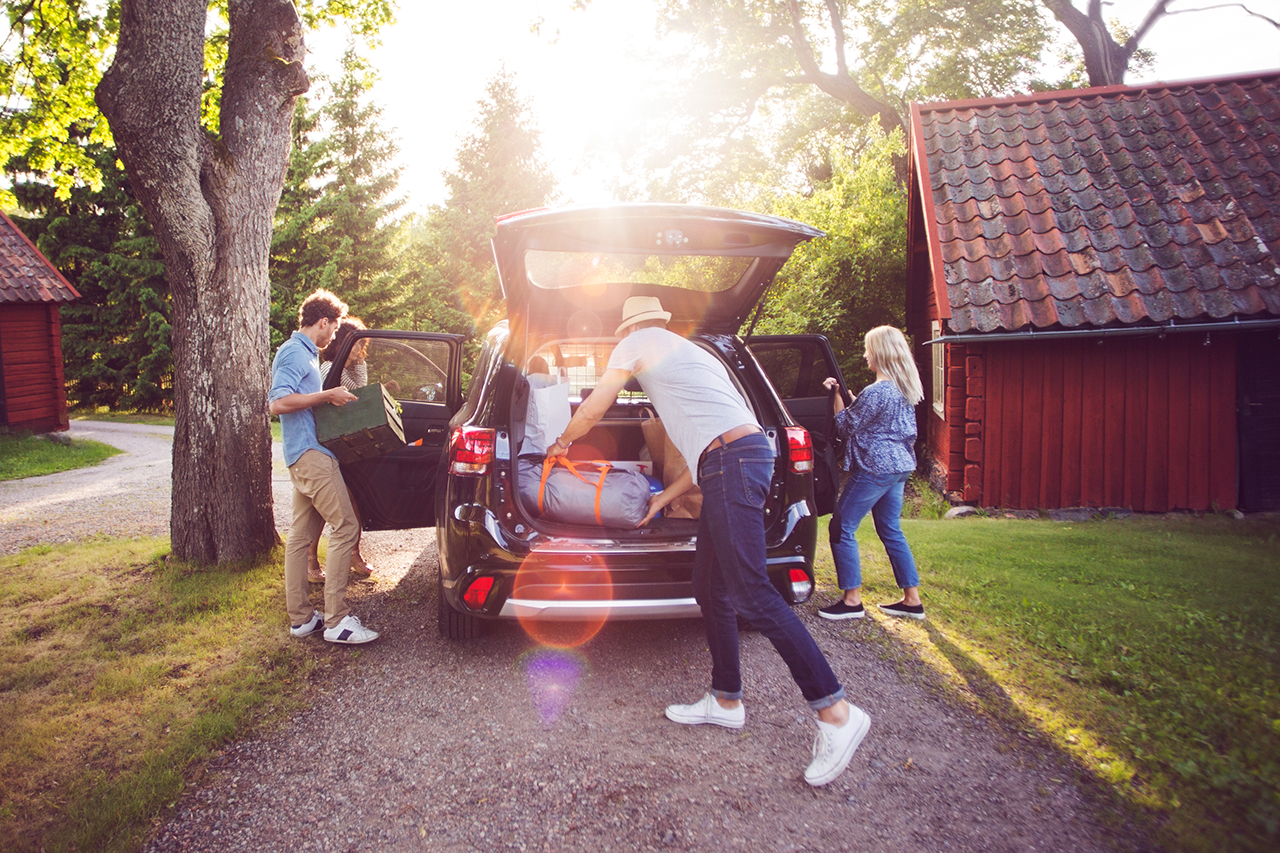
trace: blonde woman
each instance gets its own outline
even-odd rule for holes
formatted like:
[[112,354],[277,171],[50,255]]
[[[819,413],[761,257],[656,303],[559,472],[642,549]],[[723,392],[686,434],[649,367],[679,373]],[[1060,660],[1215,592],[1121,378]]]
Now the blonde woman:
[[[869,368],[876,373],[876,381],[851,400],[848,408],[838,392],[832,397],[837,432],[846,440],[842,469],[851,472],[830,522],[830,540],[839,585],[843,592],[841,600],[818,611],[822,619],[837,620],[864,618],[860,557],[855,534],[863,518],[871,512],[878,536],[884,544],[898,586],[904,591],[901,602],[877,605],[887,615],[923,620],[925,616],[919,593],[919,579],[914,559],[900,525],[905,483],[916,467],[914,444],[917,434],[914,406],[924,398],[918,371],[905,337],[897,328],[880,325],[865,335],[865,357]],[[823,383],[830,390],[838,385],[833,377]]]

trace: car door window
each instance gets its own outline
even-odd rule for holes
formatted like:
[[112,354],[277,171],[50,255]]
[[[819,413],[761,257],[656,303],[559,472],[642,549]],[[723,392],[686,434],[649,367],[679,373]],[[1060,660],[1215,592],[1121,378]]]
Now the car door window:
[[367,338],[366,363],[369,383],[382,383],[396,400],[444,403],[450,354],[448,342],[425,340],[400,340],[380,338]]
[[830,439],[834,428],[830,393],[822,384],[827,377],[834,377],[843,385],[843,377],[827,339],[820,335],[781,335],[750,338],[748,347],[782,400],[792,418],[811,433],[815,452],[815,499],[821,515],[833,510],[837,488],[837,464]]
[[[342,464],[343,476],[355,497],[366,530],[393,529],[428,526],[434,523],[434,495],[440,461],[447,442],[449,420],[461,405],[460,374],[461,337],[456,335],[370,330],[359,332],[347,352],[339,353],[334,363],[358,382],[382,385],[397,402],[406,446],[372,458]],[[330,375],[325,384],[331,386],[337,381]]]

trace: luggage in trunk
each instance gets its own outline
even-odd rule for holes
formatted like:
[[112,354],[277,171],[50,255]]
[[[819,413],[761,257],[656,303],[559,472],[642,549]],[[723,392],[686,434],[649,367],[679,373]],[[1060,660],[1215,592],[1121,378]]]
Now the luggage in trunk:
[[569,524],[634,528],[647,514],[650,492],[649,478],[634,468],[617,468],[606,462],[571,461],[559,456],[547,465],[539,459],[521,458],[517,461],[517,484],[523,507],[533,515],[553,521]]

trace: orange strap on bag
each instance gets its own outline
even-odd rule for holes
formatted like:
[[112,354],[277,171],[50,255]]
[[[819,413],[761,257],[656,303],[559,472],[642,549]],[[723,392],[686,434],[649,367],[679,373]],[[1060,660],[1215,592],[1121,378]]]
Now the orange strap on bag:
[[[543,469],[539,487],[537,504],[539,513],[544,512],[544,495],[547,480],[552,469],[558,464],[562,465],[581,481],[595,487],[594,513],[597,523],[603,526],[600,508],[603,487],[606,475],[612,466],[611,462],[603,460],[576,463],[563,456],[544,458]],[[598,466],[600,470],[600,475],[597,483],[593,484],[576,469],[578,464]]]

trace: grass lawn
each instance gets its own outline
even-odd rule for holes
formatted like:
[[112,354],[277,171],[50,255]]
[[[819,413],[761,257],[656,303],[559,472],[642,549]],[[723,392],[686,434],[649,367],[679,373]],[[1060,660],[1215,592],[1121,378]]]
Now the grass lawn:
[[75,408],[69,414],[70,420],[88,420],[151,425],[174,426],[174,419],[172,415],[144,412],[122,411],[111,411],[105,407],[99,407],[94,409],[86,408]]
[[[981,711],[1044,737],[1117,798],[1127,813],[1149,825],[1163,849],[1197,851],[1280,850],[1280,519],[1208,516],[1113,519],[1074,523],[976,518],[950,521],[904,520],[904,529],[918,561],[928,620],[922,623],[877,618],[876,625],[890,633],[895,645],[926,661],[944,686]],[[883,550],[869,521],[858,532],[864,555],[864,592],[871,602],[896,600],[897,591]],[[836,582],[828,548],[820,547],[819,587],[833,596]]]
[[0,433],[0,481],[20,479],[95,465],[121,451],[113,447],[92,440],[76,439],[68,445],[61,445],[32,433]]
[[158,815],[180,795],[190,777],[223,742],[288,716],[309,703],[313,681],[335,663],[312,643],[292,643],[279,616],[283,580],[278,559],[235,570],[196,572],[166,560],[166,540],[119,540],[71,546],[39,547],[0,559],[0,707],[7,724],[0,728],[0,851],[136,851]]

